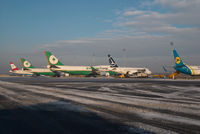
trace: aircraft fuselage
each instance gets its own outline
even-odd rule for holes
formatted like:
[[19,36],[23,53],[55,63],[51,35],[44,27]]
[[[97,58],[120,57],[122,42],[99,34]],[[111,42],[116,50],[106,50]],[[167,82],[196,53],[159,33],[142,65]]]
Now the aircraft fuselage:
[[182,65],[184,66],[174,66],[174,69],[178,71],[179,72],[189,75],[193,76],[200,75],[200,66],[190,66],[186,64]]

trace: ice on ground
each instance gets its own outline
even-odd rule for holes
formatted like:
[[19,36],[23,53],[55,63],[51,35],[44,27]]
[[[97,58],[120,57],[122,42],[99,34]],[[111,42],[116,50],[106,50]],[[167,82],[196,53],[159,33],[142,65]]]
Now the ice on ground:
[[118,91],[113,90],[108,87],[101,87],[97,90],[99,91],[110,92],[116,93]]
[[[86,83],[85,84],[76,82],[77,83],[71,83],[71,87],[61,88],[55,85],[51,87],[44,85],[39,86],[31,85],[26,85],[15,83],[6,82],[0,81],[0,94],[5,95],[11,98],[15,101],[24,105],[30,105],[36,103],[43,103],[48,102],[50,108],[56,108],[65,110],[81,111],[85,111],[85,108],[76,107],[67,102],[68,101],[74,102],[87,108],[94,111],[99,111],[107,113],[112,114],[123,123],[129,122],[131,124],[142,123],[143,129],[144,129],[158,133],[162,129],[166,128],[165,132],[168,132],[167,128],[171,129],[170,126],[171,124],[174,128],[177,124],[185,126],[185,124],[189,126],[193,125],[195,133],[199,127],[200,132],[200,99],[190,93],[190,91],[194,91],[199,92],[199,88],[195,87],[187,87],[171,86],[167,85],[163,87],[163,85],[155,84],[157,85],[145,84],[125,83],[121,84],[115,83],[113,84],[95,83],[90,84]],[[169,89],[175,90],[172,92],[159,92],[159,90],[166,90]],[[182,128],[175,130],[173,129],[169,131],[174,133]],[[90,86],[94,86],[96,90],[91,90]],[[23,95],[16,91],[19,90],[23,91]],[[162,124],[162,121],[169,122],[169,124]],[[148,120],[149,122],[145,123],[141,120]],[[155,120],[160,125],[153,124]],[[131,118],[137,116],[136,120]],[[61,85],[65,85],[64,81]],[[77,88],[73,88],[74,85]],[[153,95],[154,97],[150,96]],[[154,96],[157,95],[158,97]]]

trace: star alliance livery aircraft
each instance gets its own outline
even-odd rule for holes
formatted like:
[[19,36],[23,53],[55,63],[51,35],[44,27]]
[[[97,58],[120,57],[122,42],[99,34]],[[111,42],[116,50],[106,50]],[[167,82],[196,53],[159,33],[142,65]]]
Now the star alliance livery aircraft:
[[53,72],[49,69],[47,68],[35,68],[30,62],[23,58],[20,58],[20,60],[24,70],[26,70],[31,73],[32,73],[36,76],[44,75],[47,76],[54,76],[57,77],[55,76],[59,77],[60,75]]
[[142,68],[128,67],[120,67],[116,64],[114,60],[109,53],[108,55],[110,66],[110,67],[115,69],[116,72],[126,75],[128,77],[134,76],[137,77],[143,77],[141,76],[148,77],[151,73],[151,71],[150,70],[146,68]]
[[176,50],[174,49],[173,48],[173,52],[175,64],[174,69],[178,72],[176,73],[181,73],[193,76],[198,75],[200,75],[200,66],[191,66],[184,63],[183,62],[179,56]]

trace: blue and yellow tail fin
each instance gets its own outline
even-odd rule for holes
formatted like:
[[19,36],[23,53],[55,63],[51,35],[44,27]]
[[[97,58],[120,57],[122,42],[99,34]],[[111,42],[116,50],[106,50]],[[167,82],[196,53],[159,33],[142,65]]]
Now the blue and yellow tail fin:
[[184,66],[184,64],[181,59],[180,57],[175,49],[173,49],[173,52],[175,64],[177,66]]

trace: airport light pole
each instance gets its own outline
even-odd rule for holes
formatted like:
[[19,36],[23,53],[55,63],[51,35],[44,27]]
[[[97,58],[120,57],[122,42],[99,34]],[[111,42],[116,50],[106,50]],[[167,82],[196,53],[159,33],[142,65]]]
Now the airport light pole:
[[93,53],[92,56],[92,66],[95,66],[95,53]]
[[171,48],[172,49],[171,51],[172,63],[172,67],[173,65],[173,53],[174,43],[172,42],[170,42]]
[[[173,65],[173,47],[174,49],[173,45],[174,46],[173,42],[170,42],[171,48],[172,49],[171,51],[172,63],[172,67]],[[176,76],[172,75],[172,79],[175,79],[175,77]]]

